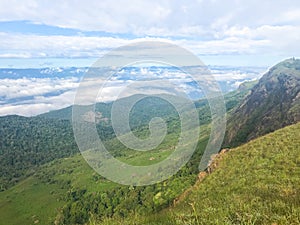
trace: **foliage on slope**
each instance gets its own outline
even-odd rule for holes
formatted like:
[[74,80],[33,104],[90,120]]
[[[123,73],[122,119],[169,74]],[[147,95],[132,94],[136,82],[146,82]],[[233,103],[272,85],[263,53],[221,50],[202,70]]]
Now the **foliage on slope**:
[[[7,189],[35,171],[38,166],[56,159],[72,155],[78,152],[78,150],[73,135],[72,127],[70,122],[72,111],[71,107],[62,109],[43,114],[36,117],[6,116],[0,118],[0,135],[1,139],[0,144],[0,191]],[[162,117],[168,122],[168,133],[174,132],[174,125],[179,118],[171,104],[156,98],[146,98],[142,101],[139,101],[130,113],[130,125],[136,135],[146,135],[149,121],[154,117]],[[114,132],[110,122],[110,117],[111,103],[96,103],[96,112],[100,112],[102,120],[97,124],[97,128],[99,135],[102,139],[108,140],[114,138]],[[226,106],[228,111],[236,107],[243,98],[249,91],[252,85],[247,83],[246,87],[240,89],[225,95]],[[210,109],[207,100],[200,100],[194,103],[199,111],[199,116],[200,124],[203,125],[210,123]],[[121,154],[117,149],[113,151],[115,155]],[[118,101],[128,101],[126,98]]]

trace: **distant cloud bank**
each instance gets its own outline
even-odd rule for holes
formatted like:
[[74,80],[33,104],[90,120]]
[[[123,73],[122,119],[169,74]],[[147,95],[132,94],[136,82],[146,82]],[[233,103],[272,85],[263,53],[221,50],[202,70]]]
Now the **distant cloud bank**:
[[[73,105],[76,91],[82,77],[88,68],[46,68],[44,69],[0,69],[0,116],[15,114],[26,116],[31,116]],[[243,68],[217,67],[211,69],[212,74],[219,84],[222,90],[226,92],[236,89],[239,84],[247,80],[258,79],[265,68],[256,67],[252,68],[247,67]],[[115,100],[122,89],[132,83],[139,74],[145,75],[154,73],[150,68],[125,68],[120,71],[118,76],[111,79],[102,90],[102,97],[97,100],[106,102]],[[158,78],[166,79],[173,83],[177,84],[178,88],[191,96],[189,97],[197,99],[201,95],[201,90],[192,84],[190,79],[185,75],[175,70],[171,70],[167,68],[162,69],[160,68],[156,71]],[[92,83],[87,88],[87,92],[94,88],[101,88]]]

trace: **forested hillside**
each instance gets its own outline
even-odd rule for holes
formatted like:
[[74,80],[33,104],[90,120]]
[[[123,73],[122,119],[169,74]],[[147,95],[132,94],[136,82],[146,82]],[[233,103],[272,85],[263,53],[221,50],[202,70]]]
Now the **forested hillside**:
[[[70,119],[71,108],[68,108],[31,118],[15,116],[0,117],[2,129],[2,138],[7,141],[2,143],[2,151],[1,166],[6,168],[2,172],[3,185],[2,190],[8,189],[0,194],[0,199],[2,210],[5,215],[1,215],[6,224],[11,217],[10,224],[19,224],[21,220],[25,224],[30,224],[37,219],[44,224],[50,224],[56,219],[57,223],[65,224],[84,223],[90,220],[92,212],[95,218],[100,219],[108,216],[123,217],[132,216],[132,212],[140,214],[154,213],[172,204],[174,199],[195,182],[201,155],[206,145],[209,130],[210,114],[208,102],[204,100],[194,102],[199,111],[199,117],[202,131],[200,141],[196,151],[190,162],[173,177],[162,183],[146,187],[129,187],[116,185],[104,179],[93,171],[80,156],[76,154],[78,150],[74,141]],[[179,122],[174,109],[165,102],[155,99],[147,98],[143,101],[138,102],[131,112],[131,125],[135,134],[139,136],[144,136],[148,134],[148,124],[151,118],[158,116],[165,118],[168,124],[168,135],[159,148],[146,154],[134,151],[127,150],[114,137],[110,123],[109,112],[111,103],[105,104],[97,104],[96,111],[101,112],[101,117],[97,125],[99,135],[105,138],[105,143],[113,155],[121,160],[134,165],[148,165],[162,160],[173,151],[173,146],[176,142]],[[249,84],[246,88],[242,88],[225,96],[227,110],[231,111],[243,99],[253,84]],[[40,205],[43,210],[33,207],[32,209],[22,202],[34,205]],[[13,153],[23,155],[22,159],[17,157],[13,158]],[[39,204],[39,198],[44,198],[44,204]],[[18,164],[8,164],[13,160]],[[20,181],[13,188],[9,187]],[[16,207],[16,211],[8,210]],[[59,208],[59,213],[55,210]]]
[[0,191],[4,190],[10,186],[16,183],[21,179],[34,173],[38,166],[58,158],[68,157],[79,151],[74,140],[72,128],[69,121],[40,118],[29,118],[18,116],[6,116],[4,117],[0,117],[0,163]]

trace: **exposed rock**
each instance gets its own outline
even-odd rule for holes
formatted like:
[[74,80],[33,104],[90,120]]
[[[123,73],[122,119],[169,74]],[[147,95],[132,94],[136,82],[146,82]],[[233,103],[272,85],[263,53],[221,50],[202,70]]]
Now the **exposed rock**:
[[300,60],[296,59],[290,59],[282,62],[271,68],[259,81],[252,89],[251,92],[229,118],[228,121],[227,130],[224,142],[224,146],[236,146],[246,142],[255,138],[283,127],[300,121],[300,100],[299,96],[300,88]]

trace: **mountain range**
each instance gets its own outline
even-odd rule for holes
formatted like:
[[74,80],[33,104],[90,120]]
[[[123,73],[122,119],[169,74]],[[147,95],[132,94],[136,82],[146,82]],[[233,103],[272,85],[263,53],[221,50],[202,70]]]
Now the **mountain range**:
[[[272,67],[259,80],[241,84],[237,90],[224,95],[228,120],[226,133],[223,145],[226,149],[213,156],[210,165],[215,168],[199,172],[198,165],[208,141],[211,123],[209,103],[205,99],[194,102],[199,114],[201,132],[196,150],[190,161],[172,177],[160,183],[142,187],[120,185],[105,179],[90,168],[80,155],[73,136],[71,120],[72,112],[71,107],[53,111],[33,117],[11,116],[0,117],[0,180],[1,184],[0,195],[0,224],[142,224],[299,224],[300,204],[300,183],[299,179],[300,169],[299,145],[300,99],[300,60],[292,58],[284,61]],[[145,98],[131,110],[131,128],[136,136],[143,138],[149,135],[148,122],[154,117],[163,117],[167,123],[168,132],[163,142],[155,149],[148,152],[139,152],[128,149],[115,137],[110,118],[111,103],[97,103],[95,112],[98,116],[97,129],[99,136],[103,138],[105,146],[109,148],[113,156],[122,161],[137,166],[143,166],[162,161],[172,153],[177,142],[180,129],[180,122],[177,113],[167,102],[154,98]]]

